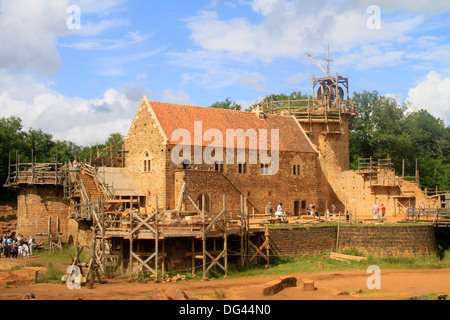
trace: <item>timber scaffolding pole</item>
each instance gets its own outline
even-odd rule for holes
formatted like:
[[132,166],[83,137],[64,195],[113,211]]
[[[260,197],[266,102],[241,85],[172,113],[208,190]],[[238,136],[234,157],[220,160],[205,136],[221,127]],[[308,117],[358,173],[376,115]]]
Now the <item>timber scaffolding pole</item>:
[[[130,263],[129,267],[130,273],[130,278],[142,268],[144,267],[154,275],[158,279],[159,274],[158,270],[159,258],[159,239],[160,235],[159,231],[158,218],[158,198],[159,197],[155,196],[155,208],[154,212],[147,216],[144,220],[140,215],[133,212],[132,207],[132,201],[130,204],[131,211],[130,212],[130,227],[129,239],[130,251]],[[146,232],[150,232],[150,236],[154,238],[154,252],[151,254],[144,260],[139,257],[139,251],[133,252],[133,238],[141,231],[143,227],[147,228]],[[138,266],[133,269],[133,258],[138,262]],[[152,267],[148,264],[154,259],[154,267]],[[134,219],[138,220],[137,224],[133,229],[134,223]]]
[[[243,195],[240,196],[241,202],[239,210],[228,210],[226,204],[226,196],[223,194],[223,209],[208,225],[206,222],[206,213],[204,209],[205,200],[203,194],[202,199],[202,220],[203,224],[202,245],[202,264],[203,278],[205,279],[209,270],[216,265],[223,269],[226,278],[228,274],[228,258],[229,254],[228,241],[228,224],[231,220],[227,213],[231,215],[235,212],[239,214],[237,218],[240,223],[240,250],[239,254],[241,267],[248,266],[256,257],[262,257],[266,262],[266,266],[269,266],[270,248],[268,223],[265,223],[264,242],[260,245],[253,243],[250,238],[250,216],[247,204],[247,197]],[[206,243],[208,236],[213,236],[208,233],[214,227],[222,230],[223,244],[223,251],[215,250],[215,244],[213,253],[207,250]],[[223,258],[225,264],[221,264],[219,260]],[[207,268],[208,258],[211,262]],[[213,256],[214,253],[219,255],[216,257]],[[255,252],[250,253],[251,249]],[[193,274],[195,269],[193,266]]]
[[13,165],[11,151],[8,154],[8,159],[7,180],[3,186],[6,187],[16,187],[20,184],[39,185],[63,185],[63,174],[64,168],[63,164],[59,163],[57,153],[55,156],[55,162],[43,163],[37,163],[35,153],[33,149],[31,149],[31,162],[25,163],[21,163],[21,159],[19,154],[16,150],[15,161]]
[[[207,273],[214,267],[220,268],[227,278],[228,272],[230,251],[229,242],[231,236],[240,236],[240,250],[238,254],[241,266],[248,266],[255,258],[262,257],[269,265],[269,249],[270,251],[268,224],[265,225],[264,240],[260,245],[260,238],[256,238],[258,242],[250,240],[251,230],[246,197],[241,194],[241,204],[239,209],[233,210],[227,208],[227,197],[223,194],[223,208],[217,215],[213,215],[205,210],[206,206],[205,195],[202,195],[201,202],[202,206],[199,211],[201,220],[198,231],[187,231],[167,224],[165,219],[160,220],[159,215],[168,213],[158,209],[158,198],[155,196],[155,210],[144,218],[138,213],[131,210],[129,220],[129,241],[130,245],[129,266],[129,279],[142,270],[146,269],[157,279],[164,274],[164,260],[167,255],[164,251],[165,239],[169,237],[181,239],[191,240],[191,251],[186,252],[186,257],[191,257],[192,265],[192,273],[194,274],[197,268],[201,268],[203,278],[207,278]],[[154,241],[154,246],[145,252],[139,250],[140,240],[150,240]],[[201,240],[201,251],[195,251],[195,241]],[[196,266],[195,260],[201,260],[201,266]],[[256,232],[261,238],[261,231],[259,227]],[[162,240],[162,253],[160,246]],[[146,259],[140,256],[148,257]]]

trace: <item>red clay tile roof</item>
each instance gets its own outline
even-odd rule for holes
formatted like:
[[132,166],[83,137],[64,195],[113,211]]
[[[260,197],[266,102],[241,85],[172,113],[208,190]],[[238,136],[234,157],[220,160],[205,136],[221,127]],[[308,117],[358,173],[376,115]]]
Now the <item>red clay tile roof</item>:
[[[276,115],[266,114],[264,120],[259,119],[256,113],[204,107],[182,105],[178,104],[149,101],[150,105],[169,140],[169,144],[176,145],[181,141],[181,138],[176,138],[172,141],[172,133],[178,129],[186,129],[191,135],[192,145],[196,145],[194,142],[194,123],[201,120],[202,134],[209,129],[218,129],[222,134],[224,147],[226,147],[226,129],[236,130],[241,129],[245,132],[250,129],[254,129],[258,134],[259,140],[259,133],[261,129],[266,129],[267,135],[267,145],[269,150],[271,147],[271,129],[279,129],[279,151],[287,151],[307,153],[317,153],[295,119],[290,117]],[[203,146],[214,145],[204,137],[202,144]],[[246,139],[246,150],[249,146],[248,139]]]

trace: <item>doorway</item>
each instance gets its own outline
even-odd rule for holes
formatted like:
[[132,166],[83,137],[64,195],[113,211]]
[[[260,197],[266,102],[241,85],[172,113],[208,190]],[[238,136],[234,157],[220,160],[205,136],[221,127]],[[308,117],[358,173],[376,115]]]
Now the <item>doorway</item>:
[[197,198],[197,205],[200,211],[204,210],[203,209],[202,197],[204,194],[205,198],[205,212],[210,212],[210,199],[208,195],[204,193],[200,194],[199,195]]

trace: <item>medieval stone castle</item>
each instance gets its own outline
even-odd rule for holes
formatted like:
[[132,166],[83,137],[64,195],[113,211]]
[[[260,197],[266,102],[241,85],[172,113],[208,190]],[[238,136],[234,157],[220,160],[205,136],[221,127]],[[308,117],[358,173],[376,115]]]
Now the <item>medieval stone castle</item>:
[[[226,197],[226,210],[243,212],[243,205],[248,209],[248,214],[264,216],[269,203],[274,207],[280,202],[289,220],[305,215],[310,204],[314,204],[322,216],[331,211],[332,204],[342,213],[347,212],[360,219],[372,217],[371,207],[374,203],[385,204],[388,218],[405,215],[407,206],[416,206],[428,200],[416,184],[405,181],[394,172],[389,159],[378,161],[362,158],[359,170],[349,170],[349,132],[352,120],[356,115],[354,106],[348,95],[348,79],[337,77],[313,78],[313,87],[320,85],[312,100],[272,101],[269,97],[252,107],[252,112],[245,112],[149,101],[146,97],[142,99],[121,150],[109,150],[108,157],[98,153],[89,163],[74,168],[72,164],[21,164],[19,160],[11,166],[11,173],[6,185],[16,190],[18,195],[18,220],[16,233],[59,237],[63,243],[90,243],[91,232],[100,230],[104,240],[106,230],[105,221],[109,221],[114,237],[125,238],[133,225],[120,217],[133,210],[147,216],[156,210],[168,217],[180,217],[180,213],[219,213],[225,206],[223,201]],[[108,212],[111,220],[98,218],[99,212]],[[150,218],[140,218],[140,226],[149,226]]]

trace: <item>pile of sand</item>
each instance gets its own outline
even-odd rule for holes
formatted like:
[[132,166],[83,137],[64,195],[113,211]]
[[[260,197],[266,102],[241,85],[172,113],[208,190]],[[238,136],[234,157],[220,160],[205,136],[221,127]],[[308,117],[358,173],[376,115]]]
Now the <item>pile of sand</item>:
[[47,272],[47,268],[43,267],[28,267],[10,272],[0,272],[0,286],[13,285],[27,284],[36,282],[39,274],[43,274]]

